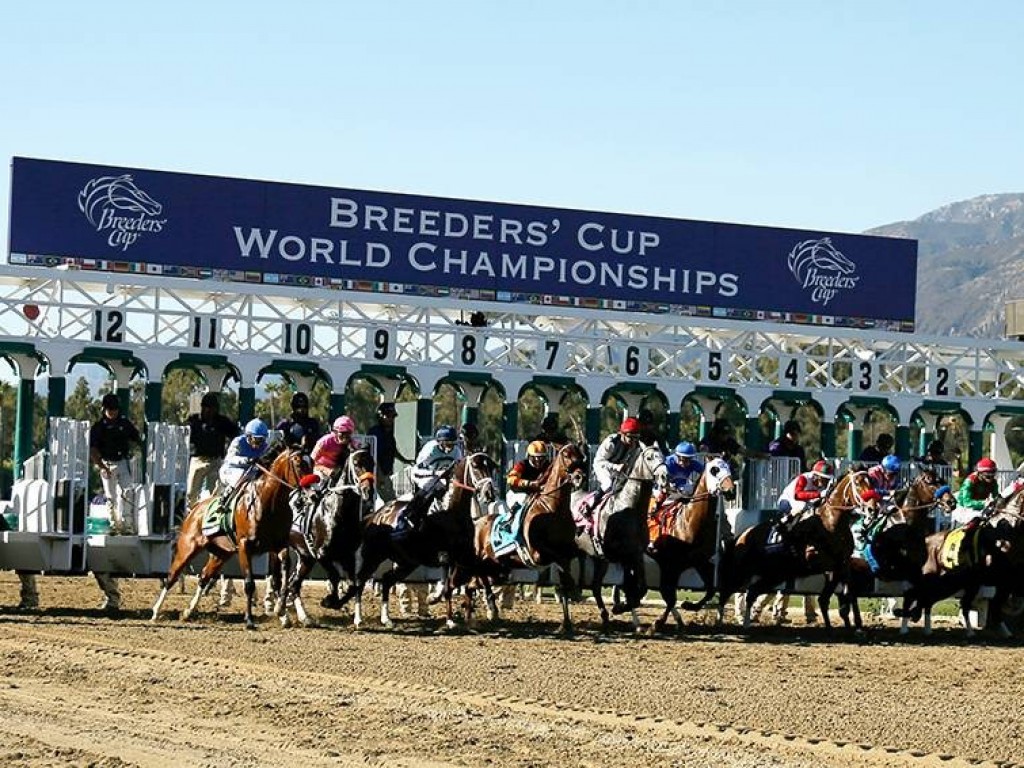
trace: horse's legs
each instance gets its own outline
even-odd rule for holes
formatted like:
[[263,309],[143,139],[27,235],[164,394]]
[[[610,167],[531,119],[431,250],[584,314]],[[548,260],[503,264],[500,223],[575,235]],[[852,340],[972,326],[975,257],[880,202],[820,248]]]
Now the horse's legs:
[[610,616],[604,602],[602,593],[604,578],[608,569],[608,563],[602,558],[592,557],[593,567],[593,571],[591,585],[591,590],[601,618],[601,633],[607,633],[610,631]]
[[400,567],[396,565],[386,572],[379,581],[381,588],[381,606],[380,621],[382,626],[389,629],[394,627],[389,611],[389,594],[392,588],[396,583],[405,579],[413,569],[408,567]]
[[168,575],[163,581],[161,591],[153,607],[151,621],[156,622],[160,611],[168,595],[170,590],[177,581],[188,564],[202,548],[200,541],[195,534],[199,531],[189,531],[183,526],[175,545],[175,554]]
[[211,551],[209,558],[200,575],[197,583],[195,592],[189,604],[181,615],[181,620],[186,621],[193,615],[202,597],[207,591],[210,584],[215,580],[225,561],[218,552]]
[[247,541],[240,537],[238,549],[239,564],[243,576],[246,599],[244,617],[246,629],[252,630],[256,629],[253,613],[253,605],[255,597],[256,587],[255,580],[253,576]]
[[963,589],[962,595],[959,602],[961,620],[965,628],[967,637],[972,639],[975,633],[975,629],[972,624],[971,617],[971,611],[973,604],[980,590],[980,584],[971,584]]
[[560,579],[558,592],[563,614],[563,618],[559,628],[559,633],[569,637],[574,634],[573,626],[571,621],[569,605],[571,596],[577,592],[577,586],[569,570],[569,561],[559,563],[555,563],[553,566],[559,570]]

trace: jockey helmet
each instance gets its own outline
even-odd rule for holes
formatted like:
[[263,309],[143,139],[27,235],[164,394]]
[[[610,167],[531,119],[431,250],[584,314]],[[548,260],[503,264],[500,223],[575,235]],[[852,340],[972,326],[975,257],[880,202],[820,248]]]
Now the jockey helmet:
[[460,427],[460,432],[465,439],[476,439],[479,435],[479,429],[474,423],[465,423]]
[[346,433],[351,434],[356,431],[356,426],[352,418],[346,415],[342,415],[335,419],[332,426],[332,431],[336,433]]
[[396,416],[397,414],[396,408],[394,402],[386,401],[388,402],[383,402],[377,407],[377,411],[378,416]]
[[289,433],[292,439],[296,441],[302,441],[305,436],[306,431],[302,424],[295,423],[289,428]]
[[824,477],[831,477],[834,473],[833,465],[829,462],[823,459],[816,461],[812,468],[812,472],[817,475]]
[[219,400],[217,395],[213,392],[209,392],[204,394],[201,400],[200,407],[207,407],[215,409],[219,409]]
[[785,422],[783,429],[783,434],[801,434],[802,430],[799,423],[795,420],[792,419]]
[[529,443],[526,450],[527,457],[546,457],[547,453],[547,446],[542,440],[536,440]]
[[294,410],[301,408],[309,408],[309,398],[304,392],[296,392],[291,399],[291,408]]
[[624,435],[638,435],[641,429],[641,423],[637,418],[629,417],[622,421],[619,430],[620,433]]
[[976,465],[975,469],[977,473],[994,474],[997,468],[996,463],[991,459],[986,457],[979,460]]
[[696,457],[697,453],[696,447],[690,441],[682,441],[675,446],[674,453],[678,456],[688,458],[692,458]]
[[457,440],[458,436],[456,430],[451,425],[443,425],[437,429],[434,436],[437,441],[453,442]]
[[897,456],[890,454],[882,458],[881,465],[884,471],[888,473],[895,473],[900,471],[901,463]]
[[244,430],[246,437],[257,438],[264,440],[269,436],[269,430],[267,424],[258,418],[249,421],[246,425]]
[[121,406],[119,397],[113,393],[108,393],[103,396],[101,403],[103,409],[120,410]]

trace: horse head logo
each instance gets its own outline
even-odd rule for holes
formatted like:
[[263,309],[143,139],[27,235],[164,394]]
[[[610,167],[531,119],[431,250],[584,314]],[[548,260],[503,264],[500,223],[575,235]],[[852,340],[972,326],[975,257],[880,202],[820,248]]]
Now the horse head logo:
[[860,278],[856,274],[856,264],[837,249],[828,236],[817,240],[807,240],[797,243],[788,256],[787,265],[796,280],[803,287],[811,290],[811,300],[825,305],[838,294],[839,290],[855,288]]
[[87,182],[78,195],[78,208],[98,232],[109,231],[108,243],[112,246],[126,250],[145,233],[161,231],[167,219],[156,219],[163,211],[163,205],[155,200],[137,185],[129,173],[118,176],[105,176],[95,178]]
[[97,214],[107,207],[154,216],[160,215],[163,207],[135,184],[130,173],[115,177],[111,176],[95,178],[88,182],[79,194],[78,203],[80,209],[94,226],[99,227],[100,222]]

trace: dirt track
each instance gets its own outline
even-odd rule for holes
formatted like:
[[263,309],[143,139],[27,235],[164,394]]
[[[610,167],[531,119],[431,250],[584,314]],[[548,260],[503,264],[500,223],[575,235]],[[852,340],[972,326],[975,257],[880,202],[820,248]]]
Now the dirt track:
[[[157,592],[154,581],[125,582],[126,613],[116,621],[92,609],[100,594],[91,579],[40,579],[44,612],[31,614],[0,612],[3,676],[0,682],[0,766],[302,765],[495,766],[956,766],[1024,760],[1024,740],[1017,720],[1024,694],[1018,644],[965,643],[958,628],[939,628],[933,641],[899,641],[893,628],[875,627],[866,643],[827,638],[819,627],[758,628],[749,639],[731,627],[721,633],[701,624],[680,637],[635,638],[622,631],[608,640],[597,635],[593,606],[573,606],[580,630],[573,640],[552,638],[557,609],[522,602],[502,628],[477,634],[436,634],[440,620],[403,619],[391,633],[380,629],[373,612],[368,629],[355,633],[344,616],[327,616],[319,629],[283,629],[267,620],[256,633],[243,630],[237,605],[218,617],[211,607],[190,625],[176,621],[186,598],[175,593],[168,604],[170,618],[155,626],[148,622],[148,607]],[[17,603],[17,582],[10,573],[0,575],[0,606]]]

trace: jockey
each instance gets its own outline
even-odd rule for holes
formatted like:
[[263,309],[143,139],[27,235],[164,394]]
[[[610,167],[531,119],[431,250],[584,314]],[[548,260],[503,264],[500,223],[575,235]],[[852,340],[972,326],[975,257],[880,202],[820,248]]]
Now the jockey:
[[597,507],[603,498],[613,487],[617,479],[624,468],[623,464],[632,450],[638,446],[642,426],[637,418],[629,417],[622,421],[617,433],[609,434],[598,447],[593,462],[593,471],[599,487],[590,504],[584,511],[588,515]]
[[229,446],[219,472],[221,491],[219,499],[221,504],[226,503],[247,477],[255,461],[262,457],[267,452],[269,431],[267,424],[257,418],[250,421],[246,424],[243,434],[233,439]]
[[352,418],[344,414],[334,420],[331,432],[318,439],[311,453],[311,457],[314,463],[313,471],[325,481],[329,480],[333,474],[343,469],[351,451],[353,434],[356,430],[356,426]]
[[976,464],[975,471],[968,475],[957,492],[958,507],[953,514],[953,522],[962,525],[981,515],[986,506],[998,496],[998,484],[996,478],[997,465],[991,458],[982,458]]
[[830,463],[822,459],[817,461],[811,470],[798,475],[785,487],[778,500],[778,506],[782,515],[778,522],[780,530],[785,531],[791,523],[795,522],[804,511],[820,503],[831,482],[834,478],[834,470]]
[[458,442],[458,434],[453,426],[443,425],[436,430],[434,437],[423,446],[416,458],[412,473],[412,478],[417,490],[414,499],[433,499],[441,495],[446,487],[444,476],[451,466],[464,457],[463,451]]
[[891,495],[899,485],[899,472],[901,468],[901,463],[898,457],[892,454],[888,454],[882,458],[880,463],[868,468],[867,473],[874,489],[884,496]]
[[464,454],[469,455],[481,451],[479,429],[475,423],[467,422],[460,427],[459,434],[459,438],[461,442]]
[[686,502],[692,498],[705,468],[703,463],[696,459],[697,449],[691,442],[683,441],[676,445],[673,453],[665,460],[668,471],[669,485],[660,492],[658,499],[659,506],[668,497]]
[[540,478],[548,467],[549,463],[547,446],[543,441],[535,440],[528,444],[526,451],[526,459],[515,463],[507,476],[507,486],[510,491],[528,494],[537,493],[541,487]]

